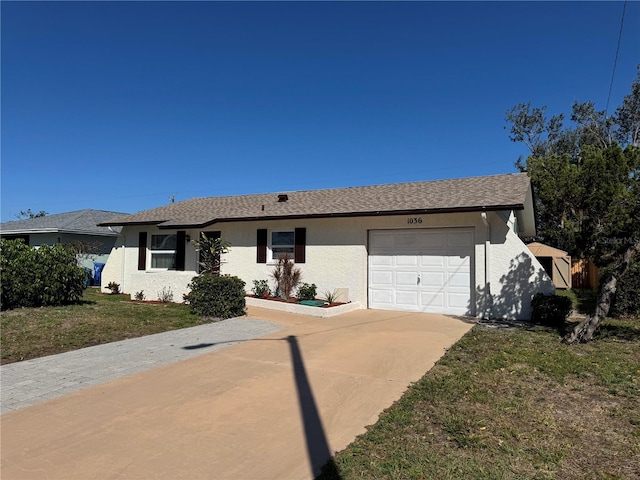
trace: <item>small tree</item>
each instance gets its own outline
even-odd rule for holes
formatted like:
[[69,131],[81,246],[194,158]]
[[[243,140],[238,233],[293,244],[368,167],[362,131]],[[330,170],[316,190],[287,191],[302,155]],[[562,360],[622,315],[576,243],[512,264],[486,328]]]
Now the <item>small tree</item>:
[[221,256],[229,252],[230,243],[224,241],[220,238],[211,238],[202,232],[199,239],[191,242],[199,253],[200,257],[198,263],[200,267],[200,273],[218,275],[220,274],[221,260]]
[[285,254],[277,260],[278,262],[271,274],[271,277],[275,280],[277,287],[277,293],[282,298],[288,301],[293,291],[301,281],[302,275],[301,271],[294,263],[288,254]]
[[42,217],[46,216],[48,214],[46,211],[42,210],[36,213],[32,212],[31,208],[26,210],[21,210],[18,214],[14,216],[18,219],[30,219]]

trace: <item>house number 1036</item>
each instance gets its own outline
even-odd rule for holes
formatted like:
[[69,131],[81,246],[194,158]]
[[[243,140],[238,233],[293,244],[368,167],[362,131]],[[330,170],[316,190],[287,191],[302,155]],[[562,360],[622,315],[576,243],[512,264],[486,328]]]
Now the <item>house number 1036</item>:
[[407,219],[407,223],[410,224],[421,224],[422,222],[422,218],[420,217],[410,217]]

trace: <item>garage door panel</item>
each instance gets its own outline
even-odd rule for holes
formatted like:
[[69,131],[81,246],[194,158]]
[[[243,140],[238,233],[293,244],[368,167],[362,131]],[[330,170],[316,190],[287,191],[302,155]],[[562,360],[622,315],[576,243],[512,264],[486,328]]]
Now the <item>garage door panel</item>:
[[453,267],[467,267],[467,269],[470,265],[470,258],[467,256],[463,257],[459,256],[448,256],[446,257],[446,262],[448,266]]
[[371,289],[371,300],[377,304],[382,305],[392,306],[394,297],[392,289],[387,290],[379,289]]
[[445,305],[445,296],[443,292],[421,292],[421,304],[424,309],[430,309],[432,312],[435,309],[444,309]]
[[445,272],[428,272],[422,271],[420,278],[420,284],[422,288],[436,287],[440,288],[443,285],[445,277]]
[[395,285],[399,287],[406,286],[416,287],[418,283],[417,280],[417,273],[414,271],[395,271]]
[[442,248],[447,245],[447,237],[446,233],[430,232],[424,231],[419,234],[420,238],[420,245],[427,249],[435,249]]
[[391,256],[387,256],[377,255],[375,256],[369,256],[370,260],[369,261],[371,266],[375,267],[382,266],[386,266],[391,267],[393,264],[393,257]]
[[393,271],[389,270],[390,271],[378,271],[372,272],[370,282],[372,286],[384,286],[393,287]]
[[444,267],[446,262],[444,257],[440,256],[430,255],[420,255],[420,265],[428,267]]
[[448,280],[447,284],[451,287],[469,287],[470,280],[468,271],[464,272],[459,272],[447,273]]
[[395,266],[400,267],[405,267],[407,266],[412,267],[416,267],[418,264],[418,258],[414,255],[396,255],[395,258]]
[[417,308],[418,304],[418,291],[416,290],[411,291],[401,290],[396,290],[395,302],[398,306],[405,307],[412,307],[412,309]]

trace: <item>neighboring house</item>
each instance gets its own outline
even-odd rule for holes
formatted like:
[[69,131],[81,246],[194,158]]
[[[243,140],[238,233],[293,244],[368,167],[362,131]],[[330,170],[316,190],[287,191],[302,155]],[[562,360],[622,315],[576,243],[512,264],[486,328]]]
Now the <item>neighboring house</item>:
[[474,178],[268,194],[198,198],[104,221],[101,226],[122,226],[123,230],[103,272],[103,286],[112,281],[119,284],[122,291],[132,294],[143,290],[149,299],[164,289],[170,289],[176,301],[180,301],[190,281],[197,273],[197,253],[190,240],[198,238],[201,232],[219,236],[232,245],[223,259],[221,273],[241,277],[249,293],[255,280],[269,280],[278,256],[288,253],[302,270],[303,282],[317,284],[319,293],[339,289],[348,301],[357,302],[364,308],[431,312],[499,318],[530,318],[530,299],[537,292],[553,293],[554,288],[550,278],[519,237],[535,235],[535,226],[531,186],[527,174],[509,174]]
[[565,289],[570,289],[572,286],[572,272],[571,274],[572,263],[571,256],[565,251],[537,242],[533,242],[526,245],[529,249],[539,261],[552,280],[556,288]]
[[97,224],[124,213],[99,210],[87,209],[2,223],[0,223],[0,237],[7,239],[22,238],[27,245],[38,247],[42,245],[69,244],[80,242],[91,247],[91,254],[81,259],[82,266],[93,269],[95,263],[106,263],[121,228],[117,227],[96,226]]

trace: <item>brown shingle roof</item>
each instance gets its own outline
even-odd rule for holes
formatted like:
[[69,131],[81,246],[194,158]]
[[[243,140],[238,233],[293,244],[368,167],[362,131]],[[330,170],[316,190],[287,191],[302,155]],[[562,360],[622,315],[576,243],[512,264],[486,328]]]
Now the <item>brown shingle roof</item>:
[[529,178],[525,173],[457,179],[317,190],[287,192],[288,201],[279,201],[278,193],[217,197],[196,198],[133,214],[112,219],[99,225],[116,225],[155,224],[161,228],[202,227],[218,222],[266,219],[344,216],[363,216],[408,213],[426,213],[512,209],[522,209],[530,186]]

